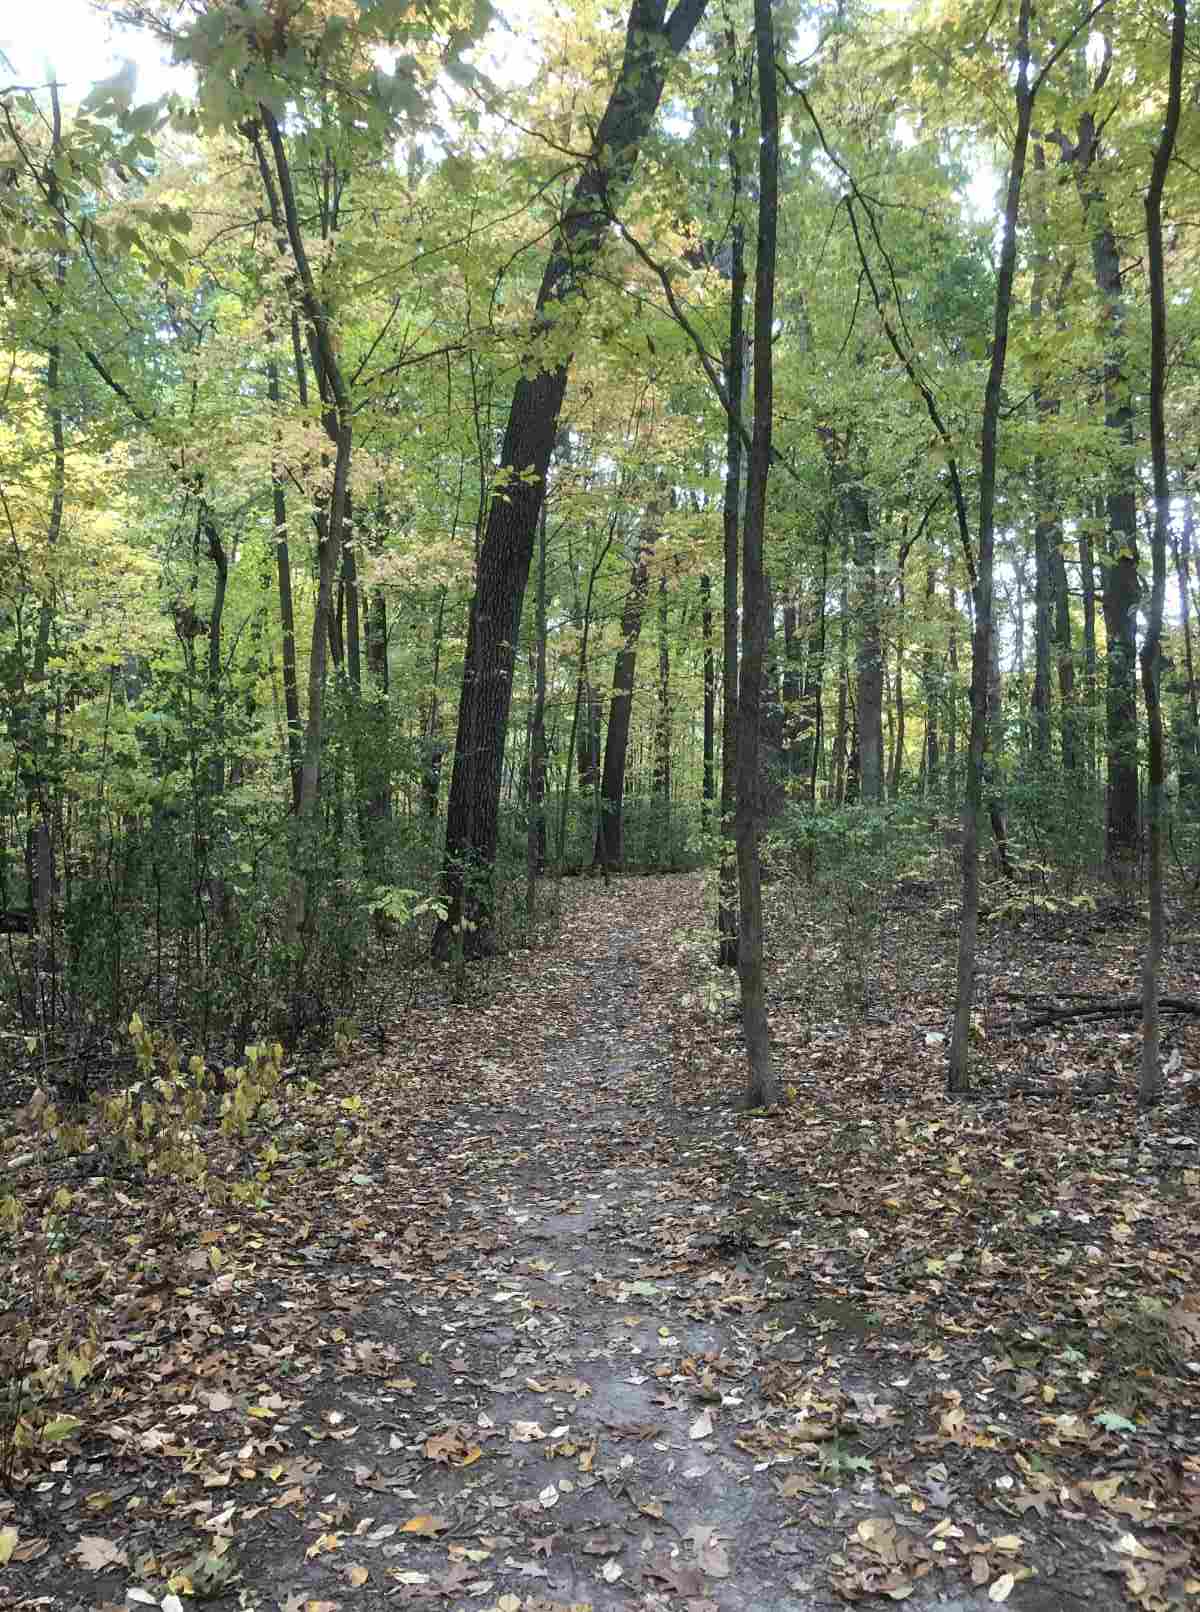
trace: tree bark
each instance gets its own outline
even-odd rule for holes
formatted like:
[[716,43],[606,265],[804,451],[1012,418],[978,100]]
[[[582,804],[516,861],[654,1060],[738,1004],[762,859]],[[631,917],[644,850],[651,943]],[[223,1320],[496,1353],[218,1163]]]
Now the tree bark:
[[1014,88],[1016,125],[1005,199],[1002,241],[994,304],[992,351],[982,410],[977,557],[974,591],[975,608],[972,645],[971,724],[963,820],[962,893],[957,965],[957,994],[948,1069],[948,1089],[952,1095],[969,1091],[969,1054],[979,916],[979,866],[978,845],[989,722],[989,686],[992,670],[995,510],[999,428],[1017,251],[1017,225],[1035,92],[1029,82],[1031,0],[1019,0],[1016,83]]
[[[1084,733],[1089,774],[1094,778],[1097,764],[1096,751],[1096,710],[1098,678],[1096,627],[1095,558],[1091,531],[1085,522],[1081,522],[1078,541],[1083,617],[1083,657],[1085,716]],[[1102,513],[1103,505],[1101,501],[1098,507]]]
[[703,663],[703,767],[701,817],[703,831],[707,832],[710,826],[715,793],[715,724],[716,702],[716,670],[713,640],[713,622],[711,578],[704,573],[700,579],[702,611]]
[[545,719],[547,667],[546,566],[547,552],[545,503],[543,503],[539,524],[533,657],[534,665],[534,701],[530,726],[528,795],[526,913],[531,927],[536,917],[536,890],[538,876],[545,868],[547,839],[545,806],[547,763]]
[[[718,878],[718,967],[737,967],[739,940],[736,855],[730,856],[729,847],[734,838],[737,790],[739,585],[742,437],[732,410],[726,416],[726,463],[723,494],[723,569],[721,851]],[[730,30],[725,37],[731,65],[731,104],[728,150],[732,214],[729,337],[724,363],[726,396],[732,403],[743,398],[745,379],[745,302],[746,280],[744,227],[739,214],[742,186],[739,152],[741,136],[734,38]]]
[[445,957],[458,942],[469,956],[493,950],[494,869],[504,752],[520,618],[546,477],[568,379],[567,357],[538,357],[538,345],[553,347],[554,327],[564,316],[564,305],[577,294],[608,232],[610,209],[629,182],[659,104],[670,64],[685,48],[704,11],[705,0],[680,0],[668,18],[665,0],[631,0],[621,68],[588,157],[574,187],[539,288],[529,363],[534,372],[516,383],[499,461],[509,479],[489,507],[470,614],[448,814],[443,878],[449,913],[434,935],[434,955]]
[[1106,636],[1105,695],[1105,847],[1108,866],[1115,867],[1135,854],[1138,835],[1137,634],[1139,591],[1132,385],[1126,369],[1125,334],[1127,311],[1122,290],[1119,248],[1103,192],[1093,172],[1101,137],[1091,110],[1080,119],[1078,144],[1063,154],[1076,165],[1076,181],[1091,242],[1094,279],[1103,305],[1106,332],[1103,371],[1104,416],[1110,449],[1105,499],[1106,549],[1102,597]]
[[1184,641],[1187,688],[1187,704],[1180,747],[1180,790],[1193,811],[1200,791],[1200,706],[1198,702],[1192,622],[1191,570],[1194,524],[1194,501],[1189,491],[1183,498],[1182,533],[1174,548],[1174,556],[1180,604],[1181,627]]
[[[936,799],[940,789],[939,705],[941,695],[937,656],[932,640],[927,640],[923,656],[923,678],[925,697],[924,776],[924,792],[929,799]],[[936,589],[937,567],[931,559],[926,569],[925,596],[925,612],[927,631],[933,622],[936,605]]]
[[768,627],[768,592],[763,553],[767,484],[771,462],[773,399],[773,337],[778,205],[779,122],[771,0],[755,0],[754,11],[760,116],[758,220],[754,310],[753,365],[754,422],[748,470],[742,570],[743,626],[739,684],[736,837],[739,880],[739,927],[738,964],[743,1026],[747,1052],[746,1107],[753,1108],[777,1103],[781,1092],[773,1064],[766,1006],[761,876],[758,836],[759,728]]
[[623,798],[637,653],[649,582],[648,564],[658,533],[650,531],[640,545],[634,563],[621,621],[622,645],[616,656],[601,785],[601,806],[593,864],[609,873],[623,864]]
[[1159,993],[1165,937],[1163,866],[1165,791],[1164,735],[1160,693],[1162,629],[1165,597],[1170,499],[1165,412],[1167,363],[1165,283],[1162,198],[1180,119],[1187,8],[1185,0],[1173,0],[1168,99],[1164,124],[1154,155],[1150,182],[1145,195],[1151,326],[1149,391],[1150,441],[1154,488],[1151,603],[1141,655],[1141,673],[1148,720],[1148,863],[1149,924],[1142,976],[1143,1024],[1138,1101],[1147,1107],[1159,1098],[1162,1082],[1159,1055]]

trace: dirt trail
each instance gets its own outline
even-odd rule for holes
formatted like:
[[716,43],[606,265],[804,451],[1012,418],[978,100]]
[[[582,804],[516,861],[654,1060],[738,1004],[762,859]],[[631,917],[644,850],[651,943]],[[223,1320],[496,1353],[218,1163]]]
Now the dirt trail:
[[[74,1508],[101,1485],[143,1498],[110,1528],[129,1565],[102,1578],[105,1605],[124,1606],[123,1590],[163,1581],[201,1538],[229,1539],[237,1573],[214,1605],[378,1612],[395,1604],[518,1612],[686,1607],[687,1612],[809,1612],[870,1593],[956,1610],[986,1606],[999,1569],[990,1540],[1014,1532],[1010,1519],[989,1513],[988,1488],[1003,1469],[991,1456],[927,1439],[909,1412],[950,1377],[937,1348],[858,1303],[827,1275],[854,1252],[844,1230],[829,1233],[823,1275],[806,1285],[786,1259],[790,1222],[753,1170],[754,1124],[688,1091],[688,1063],[705,1052],[668,1033],[684,986],[677,931],[699,919],[695,881],[661,879],[576,891],[557,947],[496,965],[468,1008],[411,1013],[385,1055],[343,1072],[358,1151],[327,1182],[303,1186],[312,1218],[297,1227],[294,1207],[274,1214],[285,1243],[228,1297],[216,1345],[184,1351],[193,1457],[148,1471],[105,1447],[36,1513],[53,1551],[26,1569],[0,1568],[0,1604],[92,1609],[104,1597],[62,1558],[81,1534],[101,1532]],[[1091,1571],[1071,1534],[1041,1529],[1035,1576],[1015,1583],[1008,1602],[1020,1612],[1123,1604],[1111,1581]],[[955,1495],[955,1539],[977,1539],[989,1573],[977,1585],[943,1572],[930,1528]],[[906,1447],[906,1483],[878,1484],[897,1439]],[[793,1234],[812,1246],[820,1208]]]

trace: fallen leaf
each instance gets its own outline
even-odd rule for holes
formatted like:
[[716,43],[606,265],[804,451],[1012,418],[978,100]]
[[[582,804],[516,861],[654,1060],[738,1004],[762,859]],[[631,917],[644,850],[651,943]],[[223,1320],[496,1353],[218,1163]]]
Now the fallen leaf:
[[114,1567],[128,1566],[128,1557],[124,1550],[110,1541],[98,1536],[82,1536],[72,1553],[78,1556],[85,1567],[94,1572],[102,1572]]
[[712,1435],[714,1431],[714,1425],[711,1413],[706,1409],[696,1418],[689,1428],[689,1435],[692,1440],[699,1440],[704,1439]]
[[418,1535],[425,1537],[433,1537],[451,1527],[450,1520],[442,1517],[426,1514],[420,1514],[410,1519],[400,1526],[400,1532]]
[[1005,1601],[1008,1597],[1015,1584],[1015,1575],[1010,1572],[999,1576],[989,1587],[988,1594],[990,1600],[997,1603]]

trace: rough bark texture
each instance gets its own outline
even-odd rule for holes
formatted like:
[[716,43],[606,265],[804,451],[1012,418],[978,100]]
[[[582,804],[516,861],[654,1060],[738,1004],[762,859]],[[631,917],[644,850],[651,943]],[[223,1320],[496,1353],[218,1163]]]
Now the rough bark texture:
[[434,954],[445,957],[459,944],[469,956],[492,950],[493,884],[504,751],[521,614],[545,483],[568,376],[568,355],[555,340],[555,326],[583,281],[608,229],[608,213],[634,172],[641,145],[656,114],[670,63],[686,46],[703,13],[706,0],[681,0],[668,18],[665,0],[632,0],[621,66],[589,155],[573,189],[538,291],[533,335],[535,372],[516,382],[499,461],[512,480],[491,503],[477,565],[475,593],[470,613],[447,822],[443,885],[450,910],[434,936]]
[[768,590],[763,558],[767,484],[771,461],[773,395],[772,346],[778,198],[779,126],[771,0],[755,0],[754,14],[760,113],[758,227],[754,314],[754,424],[748,466],[746,513],[743,534],[743,631],[739,686],[736,836],[739,882],[739,929],[738,962],[743,1028],[747,1052],[746,1106],[757,1107],[778,1102],[781,1090],[773,1067],[766,1006],[760,857],[758,840],[759,728],[768,627]]

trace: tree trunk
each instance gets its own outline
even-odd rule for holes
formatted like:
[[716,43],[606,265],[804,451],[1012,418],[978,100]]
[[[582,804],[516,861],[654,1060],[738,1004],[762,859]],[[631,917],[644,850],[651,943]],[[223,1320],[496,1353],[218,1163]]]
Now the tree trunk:
[[668,585],[665,575],[660,575],[658,587],[658,670],[657,705],[654,738],[654,757],[652,791],[654,798],[669,802],[671,790],[671,701]]
[[[292,807],[294,813],[299,810],[300,794],[301,722],[300,717],[295,629],[285,486],[282,465],[273,460],[271,473],[275,552],[281,628],[283,688]],[[271,356],[266,364],[268,398],[277,411],[282,407],[278,367]]]
[[601,786],[601,809],[593,864],[609,872],[619,869],[623,862],[623,798],[638,644],[648,589],[648,563],[658,535],[651,531],[639,546],[622,615],[622,646],[616,655]]
[[712,808],[715,797],[715,743],[716,671],[713,641],[713,623],[711,578],[705,573],[700,579],[702,608],[703,662],[703,772],[701,818],[703,830],[707,833],[711,823]]
[[759,729],[768,628],[768,591],[763,555],[767,485],[772,451],[774,298],[778,204],[779,123],[771,0],[755,0],[754,10],[760,115],[758,220],[754,305],[753,368],[754,422],[748,468],[742,568],[743,626],[739,683],[736,836],[739,880],[739,924],[738,967],[747,1062],[746,1107],[755,1108],[779,1102],[780,1088],[772,1063],[766,1004],[760,857],[758,839]]
[[538,875],[544,870],[546,858],[546,821],[545,808],[547,757],[545,718],[547,662],[546,571],[546,513],[544,502],[539,522],[534,637],[534,702],[530,726],[528,792],[526,913],[531,927],[536,917],[536,889]]
[[[937,799],[940,788],[939,705],[940,697],[938,661],[932,640],[927,640],[923,655],[923,679],[925,698],[924,777],[924,791],[928,798]],[[925,615],[927,632],[931,626],[935,616],[937,567],[931,559],[926,569],[925,598]]]
[[276,233],[286,238],[294,266],[296,291],[308,328],[309,345],[323,403],[322,423],[334,450],[332,488],[318,547],[318,584],[314,610],[309,665],[307,714],[301,759],[299,796],[296,813],[300,828],[298,844],[299,865],[295,868],[283,926],[284,943],[293,947],[299,940],[309,914],[309,870],[304,867],[316,818],[323,725],[323,705],[327,642],[333,618],[334,588],[340,569],[353,438],[351,400],[337,355],[330,312],[316,286],[295,197],[291,169],[278,119],[266,102],[257,111],[271,151],[272,163],[268,162],[259,136],[252,136]]
[[1015,89],[1016,127],[1006,193],[1002,242],[995,294],[992,351],[982,410],[977,558],[974,592],[975,608],[972,647],[971,724],[963,820],[962,897],[957,964],[957,992],[948,1070],[948,1089],[952,1095],[969,1091],[969,1053],[979,914],[979,868],[978,845],[989,723],[989,685],[992,673],[995,507],[999,428],[1017,250],[1017,226],[1034,96],[1029,80],[1031,0],[1020,0]]
[[[470,956],[493,950],[493,888],[504,749],[521,612],[545,484],[568,377],[565,355],[551,368],[538,368],[517,380],[499,460],[507,479],[503,496],[492,500],[477,565],[476,589],[470,613],[447,824],[443,883],[450,910],[433,938],[435,955],[446,957],[457,941]],[[614,199],[628,185],[659,104],[670,64],[686,46],[703,13],[705,0],[680,0],[668,19],[665,0],[632,0],[620,72],[556,237],[537,297],[533,338],[544,339],[565,316],[564,304],[576,295],[609,230],[608,213]]]
[[796,597],[790,593],[784,603],[782,617],[784,645],[784,661],[782,687],[782,697],[787,776],[791,781],[802,775],[802,756],[799,740],[802,690],[801,667],[801,644]]
[[1054,605],[1054,633],[1059,692],[1062,766],[1068,777],[1074,773],[1078,765],[1078,715],[1075,696],[1075,671],[1072,647],[1069,582],[1062,550],[1060,528],[1057,539],[1050,549],[1051,576]]
[[[738,636],[742,437],[732,411],[726,418],[726,465],[723,493],[723,577],[721,851],[718,878],[718,967],[737,967],[739,936],[736,856],[730,856],[729,846],[734,839],[737,790],[738,701]],[[744,322],[746,278],[744,228],[739,213],[742,186],[739,153],[741,134],[733,37],[731,31],[726,38],[731,62],[731,111],[729,134],[730,201],[732,210],[729,337],[724,363],[726,395],[732,404],[743,399],[746,363]]]
[[894,745],[889,779],[888,796],[892,803],[898,801],[903,767],[906,716],[903,675],[904,633],[906,594],[904,571],[902,564],[898,574],[898,607],[896,631],[896,659],[894,692],[895,722]]
[[1159,992],[1165,937],[1163,858],[1165,791],[1164,735],[1160,693],[1162,629],[1165,597],[1170,500],[1165,413],[1167,362],[1166,322],[1167,318],[1163,243],[1162,196],[1180,119],[1187,6],[1185,0],[1174,0],[1167,110],[1145,197],[1151,324],[1149,393],[1150,413],[1150,442],[1154,489],[1151,605],[1141,655],[1141,673],[1148,720],[1149,927],[1142,976],[1143,1029],[1139,1084],[1139,1103],[1149,1107],[1160,1095],[1162,1080],[1159,1056]]
[[828,587],[828,564],[830,529],[828,521],[823,527],[820,581],[813,620],[810,627],[809,643],[805,666],[801,742],[804,747],[801,758],[802,771],[807,774],[809,804],[815,807],[817,782],[823,739],[823,679],[826,650],[826,607]]
[[[1085,716],[1085,745],[1089,773],[1094,779],[1097,767],[1096,746],[1096,709],[1098,682],[1097,669],[1095,566],[1094,548],[1091,531],[1085,522],[1081,522],[1078,542],[1083,614],[1083,656]],[[1103,504],[1099,501],[1098,507],[1102,512]]]
[[1105,500],[1107,535],[1102,599],[1106,636],[1105,744],[1106,766],[1105,821],[1106,861],[1113,868],[1136,852],[1138,830],[1137,646],[1136,635],[1139,598],[1132,386],[1126,369],[1125,332],[1127,313],[1122,291],[1119,249],[1103,193],[1092,172],[1100,141],[1093,112],[1081,118],[1079,144],[1070,152],[1091,244],[1094,278],[1104,306],[1106,335],[1103,374],[1104,412],[1110,452]]
[[834,749],[834,803],[839,806],[845,804],[848,797],[847,783],[849,687],[849,619],[848,556],[844,527],[841,534],[839,597],[839,640],[838,681]]
[[441,731],[441,714],[439,685],[441,648],[443,641],[447,589],[444,584],[440,591],[438,610],[434,630],[429,709],[425,727],[422,769],[422,796],[425,814],[430,821],[435,820],[438,814],[444,749]]
[[1183,495],[1182,536],[1174,548],[1174,553],[1185,654],[1187,704],[1180,746],[1180,789],[1190,808],[1194,811],[1200,792],[1200,708],[1198,702],[1192,622],[1191,581],[1190,577],[1194,526],[1194,503],[1190,492]]

